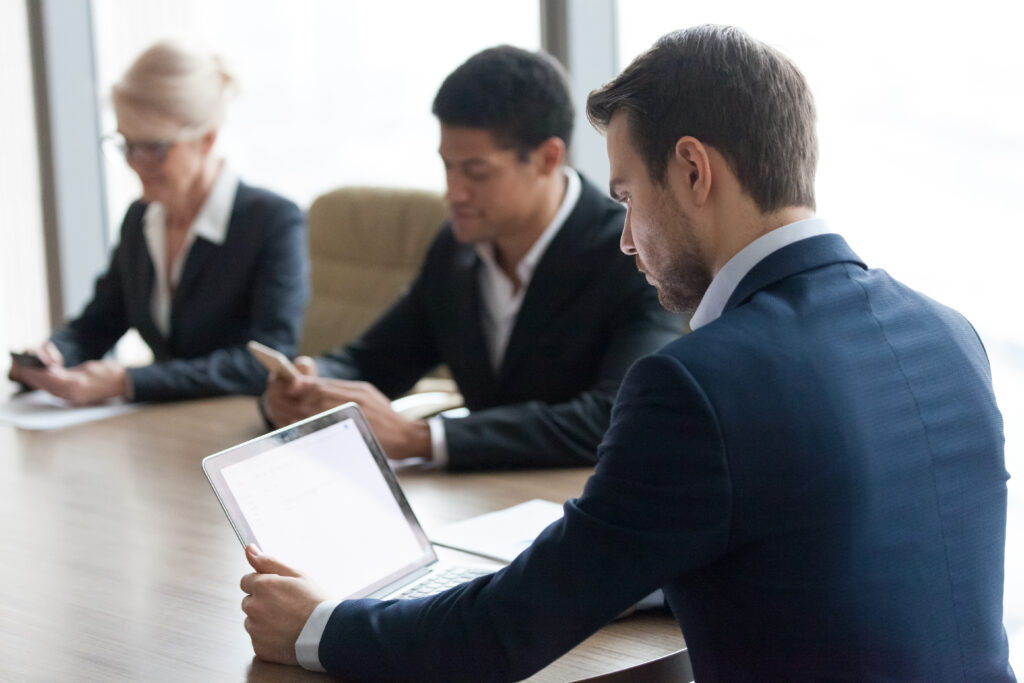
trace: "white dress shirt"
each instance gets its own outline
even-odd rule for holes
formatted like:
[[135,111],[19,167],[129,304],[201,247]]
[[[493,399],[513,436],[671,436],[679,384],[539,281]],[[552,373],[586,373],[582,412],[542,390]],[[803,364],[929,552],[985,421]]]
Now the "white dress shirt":
[[[563,167],[567,182],[565,194],[559,209],[549,224],[516,266],[515,270],[519,283],[518,289],[514,289],[512,280],[502,271],[495,258],[494,245],[490,243],[480,244],[475,247],[483,266],[479,269],[478,284],[481,296],[481,327],[492,367],[496,373],[500,370],[508,343],[526,292],[536,266],[576,205],[581,193],[582,184],[578,174],[573,168]],[[432,458],[428,465],[431,469],[446,467],[448,460],[447,446],[442,417],[428,419],[431,435]]]
[[171,306],[174,291],[179,284],[184,264],[191,247],[197,237],[219,245],[224,243],[239,182],[239,176],[225,165],[220,171],[210,193],[190,227],[168,273],[166,266],[166,209],[160,202],[149,203],[143,218],[143,230],[149,254],[154,266],[155,279],[151,302],[151,313],[155,326],[166,339],[170,334]]
[[[492,244],[477,245],[476,249],[483,263],[478,280],[482,299],[481,323],[492,366],[496,372],[500,369],[513,328],[526,291],[536,266],[578,202],[582,187],[580,177],[574,169],[564,167],[567,183],[565,195],[559,208],[549,225],[516,266],[516,275],[519,281],[519,288],[514,290],[512,282],[497,264]],[[324,671],[318,656],[319,644],[331,614],[340,601],[330,600],[318,605],[307,620],[295,644],[295,651],[298,662],[304,668],[315,671]],[[448,461],[443,418],[436,417],[428,420],[431,432],[432,452],[431,468],[444,467]]]
[[790,244],[803,239],[831,232],[823,218],[810,218],[791,223],[773,230],[755,240],[741,250],[730,259],[713,279],[690,320],[690,330],[696,330],[720,317],[726,304],[741,281],[759,262],[776,251]]

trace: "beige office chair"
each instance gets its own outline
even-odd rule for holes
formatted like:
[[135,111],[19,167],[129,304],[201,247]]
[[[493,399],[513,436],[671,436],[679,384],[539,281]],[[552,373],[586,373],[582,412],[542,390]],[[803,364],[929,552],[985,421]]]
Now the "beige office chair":
[[[353,340],[385,311],[414,278],[447,212],[445,200],[435,193],[417,190],[364,187],[342,187],[314,199],[308,213],[309,249],[311,263],[312,295],[306,312],[299,352],[308,355],[315,355]],[[413,391],[435,393],[436,401],[409,402],[400,412],[410,418],[420,417],[463,404],[452,383],[440,384],[434,378]]]
[[624,669],[579,680],[574,683],[693,683],[694,678],[687,648],[683,648],[675,652],[647,662]]
[[363,187],[343,187],[324,194],[313,201],[308,213],[309,245],[312,273],[312,295],[306,314],[300,349],[303,354],[313,355],[351,341],[367,328],[397,297],[414,277],[447,212],[443,197],[426,191]]

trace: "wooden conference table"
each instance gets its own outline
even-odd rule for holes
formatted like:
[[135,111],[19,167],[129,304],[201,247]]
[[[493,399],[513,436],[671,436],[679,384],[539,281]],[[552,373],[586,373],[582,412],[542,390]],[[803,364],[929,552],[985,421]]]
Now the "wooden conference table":
[[[144,407],[133,413],[51,432],[31,432],[0,425],[0,681],[324,681],[327,676],[255,660],[241,620],[239,580],[249,569],[240,547],[200,468],[201,457],[256,436],[263,430],[251,398],[224,398]],[[400,479],[413,508],[428,533],[439,526],[535,498],[560,501],[579,494],[589,471],[571,470],[452,474],[404,471]],[[647,614],[612,623],[529,680],[566,681],[623,668],[672,652],[684,644],[677,626],[669,616]]]

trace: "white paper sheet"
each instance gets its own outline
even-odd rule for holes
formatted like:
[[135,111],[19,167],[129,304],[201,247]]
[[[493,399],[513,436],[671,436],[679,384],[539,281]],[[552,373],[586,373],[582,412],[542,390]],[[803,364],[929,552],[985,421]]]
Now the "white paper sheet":
[[140,404],[128,404],[119,399],[93,406],[77,407],[44,391],[38,390],[14,396],[4,403],[0,403],[0,424],[8,424],[19,428],[31,430],[51,430],[103,419],[133,411]]
[[515,506],[445,526],[430,537],[433,543],[504,562],[510,562],[530,545],[543,529],[562,517],[562,505],[546,500],[534,499]]

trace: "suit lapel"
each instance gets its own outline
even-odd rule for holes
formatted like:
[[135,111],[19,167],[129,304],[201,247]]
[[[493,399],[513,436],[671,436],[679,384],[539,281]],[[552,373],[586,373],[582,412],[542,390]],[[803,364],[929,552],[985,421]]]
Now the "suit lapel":
[[152,315],[152,301],[155,284],[155,266],[144,237],[136,243],[136,256],[133,260],[132,275],[129,281],[130,292],[125,292],[130,306],[129,319],[137,321],[136,328],[140,335],[152,349],[157,360],[169,356],[168,341],[155,325]]
[[172,299],[172,335],[174,327],[173,321],[174,313],[187,298],[190,292],[200,280],[200,276],[209,260],[218,249],[218,246],[200,237],[196,237],[188,252],[179,283]]
[[723,313],[744,303],[757,292],[779,281],[805,271],[840,262],[852,262],[866,269],[865,263],[855,254],[842,237],[836,234],[825,234],[811,237],[794,242],[770,254],[755,266],[740,282],[723,309]]
[[597,191],[581,176],[581,194],[574,209],[537,264],[526,291],[509,340],[499,374],[501,381],[510,376],[532,349],[536,338],[576,296],[580,287],[585,283],[594,265],[586,253],[592,242],[591,230],[597,229],[594,195]]
[[496,377],[490,362],[490,357],[481,327],[481,303],[478,272],[481,264],[478,256],[472,247],[459,244],[452,271],[450,296],[448,302],[438,302],[447,309],[447,315],[440,317],[455,334],[445,336],[458,346],[457,356],[466,367],[468,376],[480,378],[479,386],[483,387],[494,388],[496,384]]

